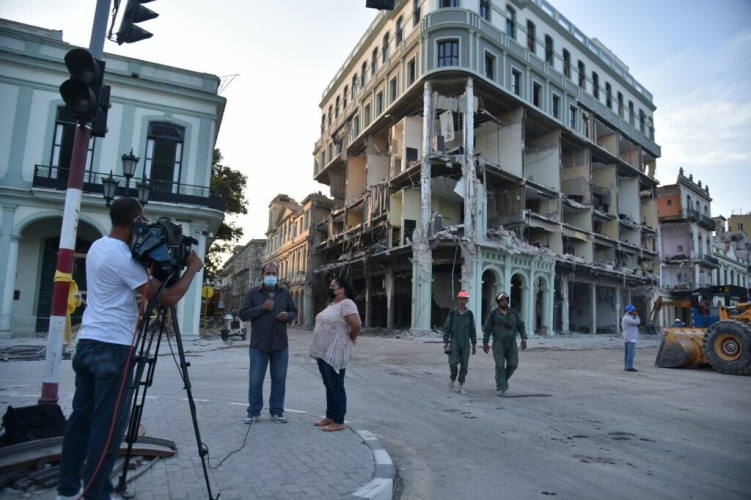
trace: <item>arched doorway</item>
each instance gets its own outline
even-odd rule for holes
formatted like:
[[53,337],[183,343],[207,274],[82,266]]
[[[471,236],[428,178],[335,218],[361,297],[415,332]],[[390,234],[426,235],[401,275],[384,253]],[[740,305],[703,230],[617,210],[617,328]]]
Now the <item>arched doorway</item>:
[[522,317],[525,318],[523,295],[524,287],[524,277],[518,273],[512,276],[511,281],[510,306],[517,310]]
[[482,275],[481,315],[481,321],[483,324],[485,319],[495,305],[494,299],[498,289],[498,286],[495,273],[490,270],[485,270]]
[[[22,254],[19,258],[18,275],[28,277],[27,284],[19,284],[17,288],[26,288],[28,299],[22,306],[26,314],[33,316],[34,321],[26,324],[37,332],[48,331],[53,286],[57,260],[61,219],[57,218],[45,218],[33,222],[26,226],[21,233]],[[78,234],[74,253],[73,276],[81,293],[85,298],[86,282],[85,256],[91,244],[102,235],[94,226],[84,221],[79,221]],[[72,316],[73,325],[79,324],[85,308],[84,305],[76,310]]]

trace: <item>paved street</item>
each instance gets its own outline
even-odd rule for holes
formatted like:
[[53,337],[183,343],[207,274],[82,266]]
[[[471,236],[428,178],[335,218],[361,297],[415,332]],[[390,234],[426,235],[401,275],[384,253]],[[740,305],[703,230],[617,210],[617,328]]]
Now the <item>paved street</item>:
[[[708,370],[670,370],[653,367],[657,343],[653,338],[642,343],[636,355],[637,374],[622,370],[622,344],[612,337],[531,339],[529,351],[520,353],[520,368],[511,380],[509,398],[495,397],[492,358],[479,352],[472,359],[464,396],[447,390],[448,368],[439,344],[406,339],[366,336],[357,341],[354,363],[347,375],[349,410],[347,417],[354,426],[376,433],[398,468],[397,494],[403,499],[484,498],[640,498],[747,499],[751,481],[747,473],[750,451],[751,378],[721,375]],[[323,390],[316,367],[306,355],[310,332],[291,331],[292,352],[287,393],[289,428],[263,420],[252,431],[246,447],[255,451],[229,460],[212,476],[220,483],[224,498],[249,498],[252,491],[284,484],[287,474],[295,474],[297,465],[286,470],[284,456],[296,457],[318,446],[327,451],[305,474],[321,475],[320,483],[348,485],[319,492],[324,498],[334,498],[369,480],[373,469],[366,446],[336,446],[343,433],[319,444],[320,433],[307,425],[323,410]],[[241,344],[222,349],[218,340],[191,345],[191,374],[204,439],[216,460],[240,445],[245,427],[240,424],[247,387],[247,349]],[[191,433],[187,408],[182,402],[171,414],[162,408],[183,397],[174,363],[167,357],[161,359],[144,420],[148,433],[168,438]],[[190,473],[174,465],[177,459],[166,459],[134,483],[137,492],[152,492],[138,498],[158,498],[166,487],[173,498],[202,498],[204,492],[191,435],[180,452],[194,467]],[[0,363],[3,405],[32,403],[41,371],[39,362]],[[368,470],[333,470],[319,464],[338,459],[343,452],[354,454],[346,460],[367,464]],[[299,448],[275,450],[274,435],[280,432],[294,432]],[[70,364],[64,361],[64,394],[70,391]],[[294,499],[305,492],[287,492]]]

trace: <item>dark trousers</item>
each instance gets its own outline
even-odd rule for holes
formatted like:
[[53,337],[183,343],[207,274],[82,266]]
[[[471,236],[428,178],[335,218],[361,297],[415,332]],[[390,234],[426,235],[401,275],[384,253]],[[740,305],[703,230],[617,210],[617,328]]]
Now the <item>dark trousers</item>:
[[[109,498],[113,488],[110,480],[110,476],[114,463],[115,450],[119,449],[128,415],[131,391],[126,384],[121,395],[120,390],[130,347],[122,345],[84,339],[79,341],[72,364],[76,374],[75,381],[76,389],[72,405],[73,411],[66,424],[60,469],[58,491],[59,495],[72,496],[78,492],[81,486],[85,487],[91,483],[84,497],[88,499]],[[117,422],[111,434],[109,452],[103,457],[105,446],[114,418]],[[119,410],[115,417],[115,409],[119,397]]]
[[345,369],[341,369],[338,374],[330,365],[321,359],[316,359],[321,376],[326,390],[326,398],[327,402],[326,417],[331,419],[338,424],[343,424],[346,411],[346,394],[344,386]]

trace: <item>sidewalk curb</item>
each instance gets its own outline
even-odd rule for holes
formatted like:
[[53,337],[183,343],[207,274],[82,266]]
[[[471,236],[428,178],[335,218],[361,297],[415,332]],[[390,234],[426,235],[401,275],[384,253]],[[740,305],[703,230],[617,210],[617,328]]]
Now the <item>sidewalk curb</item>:
[[373,454],[375,464],[373,478],[370,482],[364,485],[352,494],[342,497],[348,500],[360,500],[364,499],[373,500],[391,500],[393,496],[393,482],[395,477],[396,471],[395,467],[388,453],[383,447],[375,435],[366,430],[356,430],[351,428],[370,448]]

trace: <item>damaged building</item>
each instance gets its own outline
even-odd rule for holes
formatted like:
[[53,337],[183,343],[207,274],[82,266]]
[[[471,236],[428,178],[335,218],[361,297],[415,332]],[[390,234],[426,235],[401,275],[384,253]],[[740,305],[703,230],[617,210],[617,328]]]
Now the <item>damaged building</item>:
[[357,298],[365,326],[427,330],[442,323],[459,289],[467,289],[478,323],[488,313],[498,292],[506,291],[533,334],[616,332],[624,305],[633,302],[646,318],[659,275],[655,164],[661,150],[654,140],[652,95],[629,74],[627,66],[597,40],[589,38],[544,0],[493,2],[397,1],[395,10],[379,13],[322,95],[321,135],[314,148],[314,179],[330,186],[333,207],[330,216],[318,225],[316,279],[324,281],[336,273],[350,277],[360,294]]

